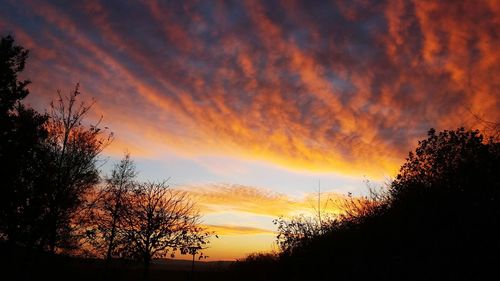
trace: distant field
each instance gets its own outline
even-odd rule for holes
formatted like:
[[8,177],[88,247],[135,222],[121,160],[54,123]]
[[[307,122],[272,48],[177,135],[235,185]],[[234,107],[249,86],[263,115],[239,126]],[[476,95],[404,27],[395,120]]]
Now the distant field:
[[[159,268],[170,270],[180,270],[184,271],[185,270],[190,271],[192,266],[192,260],[176,259],[159,259],[153,261],[153,264]],[[227,269],[229,265],[233,263],[232,261],[199,261],[195,260],[195,264],[194,266],[195,270],[200,271],[219,271]]]
[[[4,276],[9,276],[9,280],[102,280],[118,280],[123,281],[143,279],[143,268],[141,264],[129,261],[114,260],[110,266],[109,270],[106,272],[104,268],[104,261],[97,259],[90,259],[74,258],[58,256],[50,256],[46,254],[41,254],[37,257],[32,255],[28,258],[24,258],[24,254],[20,248],[19,251],[12,252],[2,250],[0,254],[0,269]],[[195,261],[193,278],[191,278],[191,271],[192,261],[188,260],[160,259],[153,262],[150,269],[149,278],[150,281],[159,280],[171,280],[175,281],[186,280],[229,280],[227,270],[231,262],[227,261],[212,261],[208,262],[200,261]]]

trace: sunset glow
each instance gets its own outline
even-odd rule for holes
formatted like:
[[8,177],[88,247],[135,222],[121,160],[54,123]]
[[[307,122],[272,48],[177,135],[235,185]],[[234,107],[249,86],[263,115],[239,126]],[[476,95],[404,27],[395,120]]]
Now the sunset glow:
[[319,183],[324,202],[332,213],[339,211],[332,202],[350,192],[357,196],[367,194],[366,180],[380,186],[395,175],[407,154],[430,129],[481,128],[481,120],[500,121],[500,1],[408,1],[398,0],[376,1],[70,1],[16,1],[6,0],[0,12],[1,35],[12,34],[18,43],[30,50],[29,62],[23,75],[32,81],[28,104],[43,111],[59,89],[67,93],[79,82],[85,99],[95,98],[92,119],[103,117],[103,124],[115,133],[115,140],[104,153],[109,159],[102,169],[105,174],[127,149],[136,163],[140,179],[157,180],[168,179],[171,187],[187,191],[197,201],[206,226],[219,234],[206,252],[212,260],[234,260],[253,252],[273,250],[276,233],[272,221],[280,216],[313,213]]

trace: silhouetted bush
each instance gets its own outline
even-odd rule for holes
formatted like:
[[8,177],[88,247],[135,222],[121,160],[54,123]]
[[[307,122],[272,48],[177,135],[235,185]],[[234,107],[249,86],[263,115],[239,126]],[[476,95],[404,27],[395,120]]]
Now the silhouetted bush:
[[[304,236],[308,231],[289,231],[309,229],[303,220],[281,221],[285,226],[281,228],[281,241],[290,242],[282,250],[277,261],[271,261],[261,269],[271,268],[269,278],[261,278],[262,272],[257,275],[262,280],[477,280],[496,273],[497,255],[500,249],[500,193],[500,143],[494,138],[485,139],[478,131],[469,131],[462,128],[456,130],[437,133],[432,128],[428,134],[428,138],[420,142],[415,152],[410,153],[395,180],[390,184],[388,192],[375,200],[351,198],[345,202],[347,212],[332,221],[318,234]],[[245,277],[251,275],[252,270],[247,270]],[[249,264],[257,264],[250,259]]]
[[229,269],[230,275],[234,280],[274,280],[280,276],[281,271],[279,268],[279,258],[277,254],[271,253],[255,253],[248,255],[245,259],[236,261],[231,265]]

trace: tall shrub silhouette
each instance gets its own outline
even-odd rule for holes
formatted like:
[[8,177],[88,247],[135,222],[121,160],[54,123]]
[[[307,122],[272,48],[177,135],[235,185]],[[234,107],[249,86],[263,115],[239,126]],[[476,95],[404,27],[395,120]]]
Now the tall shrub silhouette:
[[487,268],[493,262],[497,252],[500,248],[499,238],[500,216],[500,144],[492,138],[486,139],[477,131],[468,131],[461,128],[454,131],[445,131],[438,133],[431,129],[426,140],[421,141],[414,153],[410,153],[399,174],[392,184],[391,215],[404,227],[408,245],[414,259],[435,259],[441,267],[456,271],[466,268]]
[[29,93],[29,91],[26,87],[30,84],[29,80],[18,81],[18,75],[25,69],[25,64],[29,54],[29,51],[14,43],[14,39],[11,35],[1,38],[0,43],[0,113],[3,118],[8,117],[11,111],[15,110],[16,106],[19,106],[19,102],[25,98]]
[[276,237],[276,242],[281,252],[282,256],[293,254],[294,250],[299,250],[307,245],[327,232],[331,232],[335,229],[345,228],[351,224],[357,224],[361,220],[365,218],[370,217],[382,211],[387,205],[388,195],[380,191],[376,191],[370,188],[370,196],[354,197],[349,192],[348,196],[331,200],[333,209],[342,210],[340,213],[324,213],[321,222],[316,218],[304,215],[300,215],[289,218],[281,217],[272,221],[277,227],[278,234]]
[[23,105],[22,100],[30,93],[26,86],[30,84],[29,80],[18,81],[18,75],[24,70],[29,51],[15,44],[14,40],[11,36],[1,37],[0,48],[0,160],[1,165],[0,174],[1,181],[0,194],[0,239],[14,243],[21,244],[31,247],[40,243],[40,215],[44,208],[43,202],[40,198],[40,191],[37,187],[43,182],[43,171],[46,152],[44,144],[48,136],[48,132],[44,126],[48,119],[47,115],[38,113],[32,109]]
[[427,139],[420,141],[415,151],[409,154],[398,175],[389,187],[389,194],[384,200],[372,201],[358,212],[351,213],[332,221],[325,232],[294,246],[294,252],[285,251],[280,254],[280,263],[285,270],[281,274],[284,280],[309,280],[330,278],[338,280],[424,280],[477,279],[496,270],[497,253],[500,249],[500,203],[500,143],[493,138],[485,138],[478,131],[459,129],[437,133],[432,128],[428,133]]

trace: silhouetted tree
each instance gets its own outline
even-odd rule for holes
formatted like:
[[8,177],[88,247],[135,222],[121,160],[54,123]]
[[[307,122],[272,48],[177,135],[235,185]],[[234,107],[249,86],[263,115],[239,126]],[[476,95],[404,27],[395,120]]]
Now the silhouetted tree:
[[170,253],[172,257],[177,250],[182,254],[188,254],[191,249],[198,248],[200,249],[208,243],[208,239],[211,233],[207,232],[200,225],[200,216],[194,208],[193,202],[189,200],[186,193],[173,190],[168,187],[165,182],[150,182],[137,185],[133,195],[130,207],[125,221],[126,225],[122,230],[126,241],[121,249],[117,249],[124,255],[142,261],[144,265],[144,272],[146,280],[152,258],[163,257]]
[[4,118],[9,116],[11,112],[19,103],[22,100],[29,94],[29,90],[25,87],[31,82],[28,80],[19,81],[18,76],[24,69],[26,60],[28,57],[29,51],[25,49],[21,46],[15,45],[13,37],[9,35],[1,38],[0,45],[0,116]]
[[435,192],[439,190],[449,189],[447,191],[458,193],[465,192],[485,195],[491,192],[498,196],[498,187],[489,185],[483,186],[476,184],[492,177],[495,173],[500,145],[493,138],[485,140],[478,130],[470,131],[461,128],[454,131],[444,131],[437,134],[434,129],[429,130],[427,139],[420,142],[414,153],[410,152],[405,164],[401,168],[397,178],[393,181],[391,192],[394,200],[401,200],[414,192],[425,192],[430,189]]
[[46,186],[48,194],[45,217],[46,235],[46,243],[49,251],[54,252],[57,247],[65,248],[70,247],[75,242],[74,229],[81,224],[77,220],[86,200],[86,196],[100,180],[98,166],[99,156],[102,151],[112,140],[112,134],[104,134],[99,126],[101,119],[96,124],[84,125],[85,118],[94,103],[88,104],[84,102],[78,103],[77,99],[80,94],[78,84],[68,96],[64,96],[58,91],[58,99],[51,103],[50,119],[46,124],[48,135],[46,146],[50,157],[45,170],[49,178]]
[[491,265],[495,259],[496,254],[500,248],[499,233],[500,223],[500,143],[493,138],[486,139],[476,130],[466,130],[461,128],[456,130],[437,133],[431,128],[427,139],[420,141],[415,153],[410,153],[398,176],[392,183],[391,216],[407,229],[407,238],[414,240],[413,245],[408,247],[415,257],[429,256],[435,259],[448,260],[446,264],[442,264],[441,268],[472,268],[478,273],[481,266],[483,272],[492,269]]
[[106,178],[106,182],[104,186],[97,189],[95,198],[90,207],[92,229],[87,232],[91,238],[91,242],[96,248],[98,252],[102,253],[106,260],[106,268],[108,267],[118,245],[123,242],[123,237],[120,237],[120,230],[124,225],[125,217],[131,204],[131,197],[133,194],[135,182],[134,181],[137,174],[134,163],[130,158],[128,152],[121,161],[115,165],[110,177]]
[[59,99],[51,104],[51,111],[45,115],[40,115],[35,111],[24,106],[21,102],[29,93],[27,87],[29,80],[18,81],[18,75],[24,68],[28,50],[14,44],[13,38],[9,36],[2,39],[0,45],[0,130],[2,137],[0,141],[0,158],[2,165],[0,171],[2,179],[0,217],[0,230],[4,239],[21,244],[29,248],[36,247],[54,252],[57,247],[64,248],[70,246],[73,241],[74,230],[79,224],[75,221],[85,200],[85,194],[99,181],[99,172],[97,168],[98,157],[102,150],[112,139],[112,135],[103,136],[98,123],[87,127],[82,123],[91,106],[84,103],[77,104],[78,86],[65,98],[58,92]]
[[0,174],[1,181],[0,194],[0,238],[13,243],[19,243],[30,247],[39,242],[38,236],[40,229],[40,214],[43,210],[43,205],[39,195],[40,191],[38,187],[42,181],[43,175],[45,148],[43,144],[48,137],[48,133],[44,126],[49,116],[39,114],[32,109],[24,106],[21,102],[29,93],[26,87],[30,80],[18,81],[18,76],[24,69],[26,60],[29,52],[20,46],[15,45],[14,40],[11,36],[1,38],[0,45],[0,161],[1,165]]

